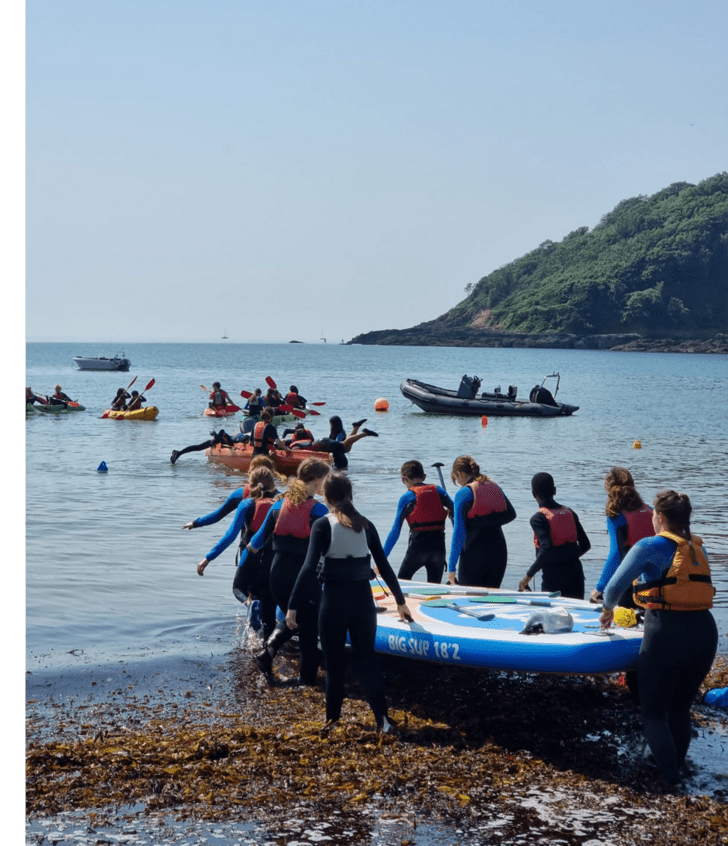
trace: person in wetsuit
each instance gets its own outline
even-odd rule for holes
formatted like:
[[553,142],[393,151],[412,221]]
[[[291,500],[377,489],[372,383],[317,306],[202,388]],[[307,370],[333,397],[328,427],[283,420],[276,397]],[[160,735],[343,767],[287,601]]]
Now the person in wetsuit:
[[30,386],[25,387],[26,401],[26,405],[34,405],[36,402],[40,405],[48,405],[49,403],[47,399],[38,395],[34,392]]
[[365,437],[378,437],[378,433],[368,429],[358,430],[367,419],[363,419],[352,424],[352,432],[347,436],[344,430],[340,417],[335,415],[330,418],[330,433],[328,437],[317,439],[309,447],[312,451],[327,452],[332,455],[336,469],[346,469],[348,465],[347,453],[351,450],[354,443]]
[[398,572],[398,578],[409,580],[420,567],[426,567],[427,582],[440,583],[446,564],[445,521],[448,516],[452,519],[454,508],[453,502],[442,486],[425,485],[426,475],[420,461],[412,460],[404,463],[401,468],[401,479],[408,491],[400,497],[393,525],[383,547],[388,558],[398,539],[404,522],[409,523],[410,531],[407,551]]
[[111,405],[111,409],[117,411],[122,411],[127,409],[126,400],[131,398],[129,393],[123,388],[119,388],[116,393],[116,395]]
[[454,483],[461,486],[454,499],[454,525],[448,564],[448,582],[472,586],[500,587],[507,564],[507,546],[502,527],[516,518],[516,511],[500,487],[482,472],[472,456],[460,455],[453,464],[451,477]]
[[272,424],[273,411],[270,407],[266,407],[261,413],[261,419],[256,423],[254,428],[251,433],[251,441],[253,445],[253,455],[267,455],[276,448],[290,451],[288,446],[279,438],[277,430]]
[[127,406],[127,410],[130,411],[137,410],[142,408],[142,402],[146,402],[146,398],[137,391],[133,390],[131,394],[130,401]]
[[213,383],[213,390],[209,395],[209,401],[208,406],[210,409],[221,410],[230,405],[234,405],[226,391],[221,388],[221,383],[217,381]]
[[692,508],[688,495],[669,490],[659,492],[654,501],[653,525],[656,535],[638,541],[627,554],[605,588],[601,621],[603,628],[608,628],[613,621],[614,608],[627,587],[632,583],[636,603],[645,608],[644,633],[638,660],[637,673],[644,734],[663,780],[671,785],[679,784],[692,733],[690,707],[712,665],[717,650],[718,632],[711,611],[714,593],[707,556],[700,538],[691,533],[690,522]]
[[[328,512],[327,506],[313,498],[322,492],[323,481],[331,469],[327,463],[314,458],[303,460],[287,493],[272,506],[261,529],[250,539],[240,559],[240,566],[244,566],[247,555],[256,554],[268,545],[272,546],[273,559],[270,570],[270,589],[277,606],[285,613],[288,607],[291,591],[306,557],[312,523]],[[300,655],[299,684],[315,686],[318,666],[318,592],[312,592],[309,602],[301,606],[299,639]],[[283,622],[278,624],[264,647],[255,657],[259,669],[268,676],[272,671],[273,661],[278,651],[294,634]]]
[[67,394],[63,392],[60,385],[55,385],[54,390],[54,394],[49,398],[50,404],[55,405],[62,405],[67,406],[69,402],[74,402]]
[[376,611],[369,580],[371,576],[371,557],[395,599],[400,620],[412,619],[397,579],[383,551],[376,529],[353,505],[351,482],[344,474],[333,473],[324,480],[323,491],[330,513],[314,523],[306,559],[291,593],[286,620],[288,627],[294,630],[302,621],[302,613],[310,604],[310,595],[319,591],[318,582],[322,584],[318,624],[326,665],[326,725],[330,726],[340,719],[345,692],[346,650],[347,633],[351,644],[353,661],[359,672],[367,700],[373,712],[379,731],[389,732],[393,728],[388,716],[383,681],[374,648],[376,629]]
[[170,463],[174,465],[181,456],[187,453],[198,451],[202,451],[217,445],[231,447],[236,443],[246,443],[249,439],[248,434],[238,434],[231,436],[222,429],[218,431],[211,430],[211,438],[196,445],[191,445],[180,450],[173,450],[170,459]]
[[[606,507],[607,526],[610,543],[609,551],[605,565],[594,590],[590,593],[590,600],[595,603],[603,600],[603,592],[610,579],[629,550],[637,541],[654,535],[651,507],[644,502],[635,487],[632,475],[628,469],[614,466],[605,477],[604,485],[608,495]],[[623,607],[635,608],[631,588],[627,588],[620,600],[619,605]]]
[[519,590],[526,590],[531,580],[538,571],[542,571],[541,590],[547,592],[560,591],[562,596],[579,599],[584,599],[584,574],[580,559],[592,546],[574,510],[555,502],[556,489],[553,478],[549,473],[541,472],[532,477],[532,494],[539,505],[539,511],[531,517],[530,524],[534,534],[534,544],[536,548],[536,559],[519,583]]
[[260,612],[263,638],[267,639],[274,631],[276,606],[270,591],[270,568],[272,556],[268,550],[261,550],[260,554],[246,554],[243,567],[243,557],[240,552],[262,525],[278,494],[274,474],[266,467],[257,466],[251,473],[248,496],[240,501],[231,524],[226,533],[197,566],[198,575],[202,576],[210,562],[214,560],[240,536],[238,564],[233,582],[233,593],[240,602],[247,603],[254,598],[260,600]]

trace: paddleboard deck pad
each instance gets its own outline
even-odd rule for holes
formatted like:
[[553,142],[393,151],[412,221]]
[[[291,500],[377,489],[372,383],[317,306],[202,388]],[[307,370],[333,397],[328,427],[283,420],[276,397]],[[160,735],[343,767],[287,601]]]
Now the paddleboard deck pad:
[[[433,662],[500,670],[558,674],[596,675],[635,670],[643,634],[642,628],[611,628],[606,632],[601,630],[599,619],[601,607],[582,600],[551,598],[547,595],[430,584],[399,580],[413,619],[411,624],[399,620],[394,599],[376,580],[371,583],[373,595],[378,608],[375,650],[380,653]],[[574,619],[572,631],[552,634],[523,634],[526,623],[535,612],[564,607]]]

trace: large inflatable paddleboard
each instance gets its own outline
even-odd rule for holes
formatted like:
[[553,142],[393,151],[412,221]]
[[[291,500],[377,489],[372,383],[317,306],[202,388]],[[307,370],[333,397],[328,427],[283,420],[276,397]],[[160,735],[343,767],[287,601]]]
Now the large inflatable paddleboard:
[[[247,471],[253,456],[253,447],[246,444],[236,444],[232,447],[216,445],[207,449],[205,453],[209,460],[238,470]],[[334,460],[330,453],[307,450],[298,450],[294,451],[276,450],[268,454],[277,471],[290,475],[295,475],[300,464],[308,458],[314,458],[330,463]]]
[[[601,606],[580,600],[552,598],[545,594],[522,593],[458,586],[438,585],[399,580],[414,620],[411,624],[399,621],[393,596],[376,581],[372,582],[372,590],[379,610],[375,647],[376,652],[428,661],[491,669],[542,673],[595,675],[632,670],[636,665],[643,634],[641,628],[610,628],[606,633],[601,630],[599,620]],[[553,610],[560,607],[566,609],[573,619],[572,631],[550,634],[523,634],[524,627],[535,612]]]

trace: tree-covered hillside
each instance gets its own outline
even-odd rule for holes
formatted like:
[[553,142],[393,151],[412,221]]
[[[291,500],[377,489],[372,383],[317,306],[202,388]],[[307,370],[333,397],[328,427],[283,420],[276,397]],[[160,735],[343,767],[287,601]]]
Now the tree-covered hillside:
[[[467,297],[443,316],[405,332],[423,331],[430,335],[441,330],[451,337],[454,330],[491,332],[522,333],[567,333],[581,336],[632,332],[646,337],[701,338],[728,331],[728,173],[723,172],[696,185],[676,183],[650,197],[640,196],[620,202],[591,232],[586,225],[566,235],[559,243],[547,241],[531,252],[466,287]],[[367,336],[360,336],[361,342],[368,343]]]

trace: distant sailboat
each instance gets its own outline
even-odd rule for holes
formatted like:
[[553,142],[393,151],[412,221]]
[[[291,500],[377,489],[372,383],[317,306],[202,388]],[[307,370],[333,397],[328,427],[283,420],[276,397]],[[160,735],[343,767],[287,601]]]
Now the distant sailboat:
[[224,330],[224,335],[223,333],[222,339],[228,339],[228,337],[226,327]]
[[323,335],[323,330],[321,330],[321,335],[320,340],[324,343],[326,343],[326,339]]

